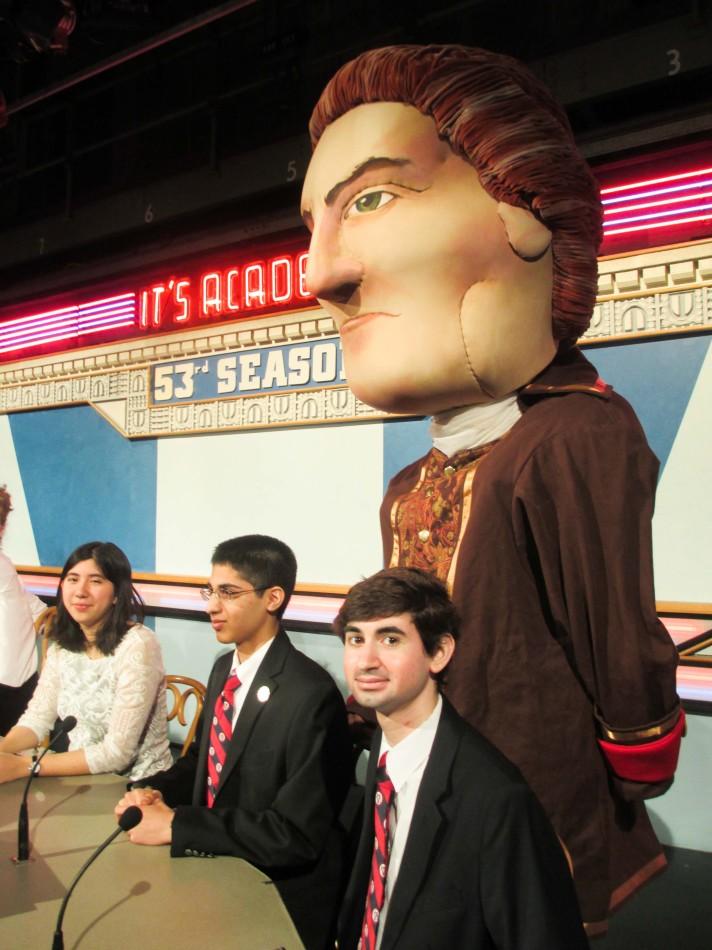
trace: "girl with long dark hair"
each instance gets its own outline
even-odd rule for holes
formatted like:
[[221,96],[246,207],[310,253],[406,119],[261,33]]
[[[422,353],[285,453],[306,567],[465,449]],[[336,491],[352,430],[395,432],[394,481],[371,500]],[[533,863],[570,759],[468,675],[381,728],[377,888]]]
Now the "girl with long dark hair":
[[44,757],[41,766],[42,775],[69,775],[118,771],[134,781],[171,766],[171,758],[168,746],[163,666],[160,648],[153,632],[142,625],[143,605],[131,582],[131,567],[124,553],[112,542],[88,542],[72,552],[64,566],[59,583],[56,623],[47,656],[34,696],[15,727],[0,742],[0,782],[26,777],[33,764],[30,755],[17,755],[37,745],[59,717],[74,716],[78,723],[70,734],[69,751]]

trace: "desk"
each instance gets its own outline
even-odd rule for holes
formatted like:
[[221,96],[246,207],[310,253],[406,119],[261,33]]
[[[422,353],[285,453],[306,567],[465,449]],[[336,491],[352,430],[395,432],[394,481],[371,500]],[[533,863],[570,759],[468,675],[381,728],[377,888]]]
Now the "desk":
[[[303,950],[302,944],[272,881],[245,861],[231,857],[171,859],[168,848],[134,846],[121,834],[86,872],[69,901],[63,925],[66,950],[124,950],[132,946],[158,950],[207,946],[237,950]],[[5,950],[49,950],[61,901],[78,869],[116,826],[112,809],[124,790],[126,781],[113,775],[35,778],[29,797],[31,860],[15,867],[9,860],[17,851],[16,826],[23,783],[16,782],[0,785],[0,946]]]

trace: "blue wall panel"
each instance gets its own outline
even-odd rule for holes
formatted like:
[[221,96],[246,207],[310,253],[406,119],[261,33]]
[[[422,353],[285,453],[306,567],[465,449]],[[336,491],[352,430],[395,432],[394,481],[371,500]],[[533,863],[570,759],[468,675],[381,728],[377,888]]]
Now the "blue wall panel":
[[125,439],[90,406],[13,414],[10,418],[11,430],[41,564],[61,565],[74,547],[89,540],[110,540],[122,547],[136,571],[153,571],[155,567],[156,481],[156,440],[132,442]]
[[651,447],[660,461],[663,470],[710,344],[710,336],[700,336],[633,343],[616,346],[599,346],[587,348],[584,354],[597,368],[601,376],[631,403],[642,424]]
[[383,485],[384,493],[392,477],[404,467],[429,452],[432,446],[432,441],[429,435],[430,416],[423,419],[412,419],[397,421],[385,422],[383,426]]

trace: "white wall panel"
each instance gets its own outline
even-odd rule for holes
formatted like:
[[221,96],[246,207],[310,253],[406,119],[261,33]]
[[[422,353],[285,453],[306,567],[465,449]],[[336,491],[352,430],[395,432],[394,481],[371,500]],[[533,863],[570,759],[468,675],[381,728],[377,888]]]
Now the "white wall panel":
[[687,735],[682,743],[678,768],[673,786],[664,796],[646,802],[646,806],[659,839],[663,844],[696,850],[712,852],[712,824],[709,820],[709,790],[712,785],[712,757],[709,752],[712,747],[712,718],[704,715],[687,715]]
[[7,527],[3,540],[3,550],[14,563],[32,565],[39,564],[38,552],[15,451],[9,419],[8,415],[0,415],[0,485],[5,484],[12,496],[13,509],[8,520]]
[[297,554],[300,581],[349,584],[380,567],[382,558],[378,514],[383,488],[383,439],[381,422],[369,424],[274,430],[160,440],[158,444],[156,569],[157,573],[204,574],[208,569],[209,559],[216,542],[245,533],[267,533],[285,540]]
[[712,346],[705,358],[658,487],[653,532],[655,564],[656,598],[661,600],[712,603],[712,546],[709,542],[709,530],[712,525],[712,381]]

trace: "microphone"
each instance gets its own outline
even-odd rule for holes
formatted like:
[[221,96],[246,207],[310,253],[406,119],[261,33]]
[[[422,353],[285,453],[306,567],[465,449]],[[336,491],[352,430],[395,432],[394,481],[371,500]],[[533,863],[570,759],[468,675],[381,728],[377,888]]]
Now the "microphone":
[[122,831],[127,832],[139,824],[143,817],[141,809],[136,806],[129,806],[118,819],[118,826],[96,850],[85,863],[75,877],[68,890],[62,902],[58,916],[52,944],[52,950],[64,950],[62,927],[63,918],[68,901],[77,883],[88,868],[99,855]]
[[29,842],[28,819],[27,798],[32,780],[39,771],[40,764],[43,758],[59,739],[73,730],[77,723],[76,717],[69,715],[61,722],[60,727],[54,737],[48,745],[40,754],[31,769],[25,787],[20,808],[18,822],[18,852],[15,864],[29,859]]

